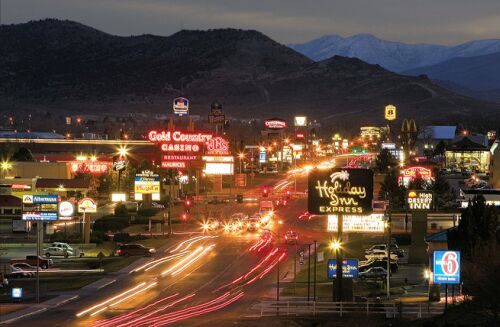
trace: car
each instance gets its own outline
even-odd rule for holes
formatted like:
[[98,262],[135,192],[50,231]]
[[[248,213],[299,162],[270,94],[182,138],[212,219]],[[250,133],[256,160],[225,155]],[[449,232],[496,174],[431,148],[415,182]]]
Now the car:
[[249,218],[246,224],[247,228],[247,232],[248,231],[252,232],[258,230],[260,227],[260,216],[258,217],[253,216]]
[[47,269],[54,264],[51,258],[45,258],[41,256],[38,256],[38,260],[36,255],[29,255],[25,258],[15,259],[11,259],[10,262],[11,266],[12,264],[21,263],[26,263],[30,265],[35,266],[38,264],[39,267],[43,269]]
[[210,218],[205,221],[204,221],[202,225],[202,229],[205,231],[216,231],[220,229],[221,227],[221,225],[218,219],[214,218]]
[[141,256],[139,255],[148,256],[152,256],[156,251],[154,248],[146,247],[140,244],[123,244],[119,246],[119,248],[115,251],[115,255],[119,256],[123,256],[127,257],[132,256]]
[[[373,260],[364,261],[360,262],[358,268],[360,272],[363,272],[373,267],[381,267],[385,269],[387,268],[387,260],[385,259],[371,259]],[[391,261],[390,265],[390,269],[391,273],[393,272],[397,272],[399,268],[397,262],[393,261]]]
[[9,269],[10,272],[6,274],[6,277],[9,278],[29,278],[35,276],[35,273],[31,271],[24,271],[23,269],[14,267],[15,266],[11,265],[10,264]]
[[296,244],[298,240],[298,234],[294,231],[290,230],[286,232],[284,237],[288,245],[289,244]]
[[379,279],[386,278],[387,276],[387,270],[381,267],[372,267],[363,272],[358,272],[358,277],[362,279]]
[[74,254],[72,250],[66,249],[59,247],[50,247],[43,250],[44,255],[48,258],[52,256],[61,256],[65,258],[68,258],[69,256],[73,256]]
[[[373,253],[373,251],[378,250],[386,252],[387,245],[385,244],[376,244],[365,250],[365,255],[367,255]],[[400,258],[404,256],[404,250],[398,247],[396,243],[391,241],[391,254],[395,254]]]
[[11,265],[11,266],[15,268],[20,269],[27,272],[34,272],[37,270],[36,266],[33,266],[26,263],[15,263]]
[[[365,256],[367,260],[374,259],[383,259],[387,257],[387,253],[386,250],[373,249],[371,253],[365,254]],[[390,256],[391,261],[397,261],[398,259],[398,258],[397,254],[391,253]]]

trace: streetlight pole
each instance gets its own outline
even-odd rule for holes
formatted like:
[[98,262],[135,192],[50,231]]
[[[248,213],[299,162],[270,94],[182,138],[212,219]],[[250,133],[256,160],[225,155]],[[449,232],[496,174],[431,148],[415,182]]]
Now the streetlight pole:
[[308,303],[310,300],[310,280],[311,256],[311,244],[307,244],[308,246],[308,284],[307,297]]
[[[341,246],[339,246],[336,252],[337,270],[336,268],[337,290],[337,301],[340,302],[342,301],[342,287],[343,269],[342,271],[343,265],[343,255]],[[337,226],[338,232],[337,241],[339,245],[342,244],[343,224],[343,215],[339,213],[338,216]]]
[[317,242],[318,241],[314,240],[314,274],[313,279],[314,283],[313,290],[313,298],[315,302],[316,300],[316,276],[317,270],[316,272],[317,266]]
[[388,211],[387,230],[387,234],[388,234],[386,247],[387,259],[387,273],[386,277],[387,291],[387,298],[390,299],[390,278],[391,258],[391,250],[390,252],[391,246],[391,216],[391,209],[389,205],[387,211]]

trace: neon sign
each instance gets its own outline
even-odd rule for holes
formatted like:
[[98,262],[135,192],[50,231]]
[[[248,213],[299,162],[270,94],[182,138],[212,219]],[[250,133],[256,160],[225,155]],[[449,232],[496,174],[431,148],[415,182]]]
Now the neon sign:
[[428,211],[432,209],[433,197],[433,191],[409,190],[407,196],[407,202],[409,210],[416,211]]
[[432,176],[432,171],[429,169],[422,167],[409,167],[403,170],[403,177],[406,177],[414,179],[418,176],[425,179],[427,178],[431,178]]
[[148,133],[148,140],[152,142],[178,142],[189,143],[187,142],[194,143],[206,143],[212,138],[212,134],[202,133],[187,133],[179,131],[157,131],[153,130]]
[[164,160],[162,161],[189,161],[196,160],[197,158],[197,156],[193,155],[163,155],[162,159]]
[[163,143],[165,144],[161,144],[161,150],[165,152],[199,152],[200,150],[200,145],[196,144],[181,144]]
[[287,127],[286,121],[281,119],[268,119],[270,120],[265,120],[264,123],[265,127],[269,129],[274,129],[278,130],[279,129],[283,129]]
[[229,142],[226,140],[220,137],[216,137],[211,139],[210,139],[207,144],[207,154],[212,155],[227,155],[230,153],[229,148]]
[[175,115],[184,116],[182,115],[187,115],[189,111],[189,100],[183,97],[178,97],[180,98],[175,98],[173,101],[173,110]]
[[177,169],[182,168],[186,168],[186,163],[183,161],[162,161],[161,163],[161,167],[164,168],[173,168]]
[[373,172],[368,169],[355,169],[338,168],[330,170],[314,170],[309,173],[308,188],[308,212],[315,214],[343,213],[352,214],[368,214],[372,212],[373,187]]
[[108,172],[110,168],[111,168],[113,164],[109,162],[91,161],[73,161],[68,163],[69,166],[72,173],[87,172],[89,172],[93,174],[102,174]]

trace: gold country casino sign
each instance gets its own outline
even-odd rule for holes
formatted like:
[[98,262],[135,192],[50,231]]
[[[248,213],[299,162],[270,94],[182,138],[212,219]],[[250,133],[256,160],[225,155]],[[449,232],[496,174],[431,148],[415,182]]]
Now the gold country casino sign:
[[370,214],[372,211],[373,189],[373,172],[368,169],[358,169],[337,168],[330,170],[320,170],[316,169],[311,171],[308,178],[308,209],[309,213],[322,215],[339,213],[352,214]]

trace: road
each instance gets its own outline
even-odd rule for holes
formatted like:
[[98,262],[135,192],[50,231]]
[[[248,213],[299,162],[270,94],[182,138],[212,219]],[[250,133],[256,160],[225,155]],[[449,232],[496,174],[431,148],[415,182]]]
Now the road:
[[[268,242],[260,239],[260,234],[243,232],[236,235],[224,235],[216,234],[186,236],[164,252],[158,253],[152,258],[146,260],[149,265],[131,274],[125,273],[108,277],[117,281],[103,288],[81,292],[79,299],[37,315],[28,317],[16,322],[15,326],[139,326],[159,326],[165,324],[207,326],[213,319],[231,321],[236,319],[246,312],[253,302],[262,297],[275,297],[276,264],[279,259],[282,267],[280,274],[281,278],[291,272],[292,262],[295,246],[277,243],[276,237]],[[292,200],[288,207],[277,209],[271,229],[275,235],[281,235],[289,228],[301,228],[296,225],[297,218],[305,209],[305,198]],[[258,204],[237,204],[233,202],[221,206],[224,217],[236,212],[251,214],[258,211]],[[257,187],[249,193],[255,193],[261,188]],[[192,224],[189,229],[196,228],[196,224]],[[284,190],[276,188],[276,193]],[[136,265],[142,265],[142,260]]]

